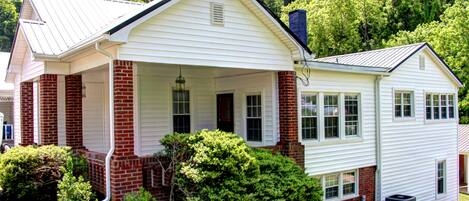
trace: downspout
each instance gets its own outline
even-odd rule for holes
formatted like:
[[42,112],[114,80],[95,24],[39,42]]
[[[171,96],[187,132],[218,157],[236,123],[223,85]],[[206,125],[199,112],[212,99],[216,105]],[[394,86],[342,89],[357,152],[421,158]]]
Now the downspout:
[[109,201],[111,198],[111,168],[110,166],[111,162],[111,158],[113,154],[115,149],[114,128],[114,73],[113,75],[114,67],[113,63],[114,59],[112,54],[105,50],[100,46],[101,41],[97,41],[95,44],[95,49],[100,53],[108,57],[109,59],[109,67],[108,71],[109,75],[109,120],[110,128],[109,132],[110,142],[110,148],[106,156],[105,161],[105,166],[106,188],[106,198],[102,201]]
[[375,200],[381,200],[381,165],[382,167],[381,160],[381,112],[380,108],[381,104],[380,99],[380,83],[384,75],[380,75],[376,77],[374,93],[375,97],[375,139],[376,147],[375,146],[376,153],[376,162],[375,183]]

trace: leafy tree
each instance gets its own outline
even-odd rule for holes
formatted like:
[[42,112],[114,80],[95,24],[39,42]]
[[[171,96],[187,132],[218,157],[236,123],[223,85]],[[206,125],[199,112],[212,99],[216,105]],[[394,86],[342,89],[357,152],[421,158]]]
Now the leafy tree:
[[393,46],[405,44],[409,44],[419,42],[428,42],[435,50],[447,63],[463,82],[465,84],[464,88],[460,90],[459,95],[460,102],[459,105],[461,119],[461,123],[469,123],[469,67],[469,11],[469,1],[462,0],[458,0],[455,4],[447,9],[441,17],[441,22],[434,21],[432,22],[419,25],[414,31],[401,31],[394,35],[390,40],[386,42],[385,46]]
[[16,25],[18,18],[18,9],[19,1],[5,0],[0,0],[0,51],[9,51],[15,34],[16,29]]

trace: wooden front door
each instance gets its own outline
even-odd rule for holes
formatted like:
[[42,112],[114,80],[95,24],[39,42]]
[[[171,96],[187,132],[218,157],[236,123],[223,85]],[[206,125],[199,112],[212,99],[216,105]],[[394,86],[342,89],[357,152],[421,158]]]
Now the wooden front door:
[[234,95],[232,93],[228,94],[218,94],[217,97],[217,128],[220,130],[227,132],[234,132],[234,103],[233,99]]

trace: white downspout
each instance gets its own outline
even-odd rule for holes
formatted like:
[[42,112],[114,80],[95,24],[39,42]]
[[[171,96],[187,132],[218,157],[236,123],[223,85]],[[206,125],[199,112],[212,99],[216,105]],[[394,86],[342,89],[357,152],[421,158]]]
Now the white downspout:
[[115,150],[114,127],[114,73],[113,75],[114,67],[113,63],[114,59],[112,54],[103,49],[100,45],[101,40],[95,43],[95,49],[100,53],[108,57],[109,59],[109,115],[109,120],[110,128],[109,132],[110,142],[110,148],[106,156],[105,161],[105,166],[106,188],[106,198],[102,201],[109,201],[111,198],[111,166],[110,168],[111,158]]
[[375,200],[381,200],[381,165],[382,167],[381,160],[381,112],[380,108],[381,104],[380,99],[380,83],[383,77],[382,75],[376,77],[375,84],[374,94],[375,96],[375,126],[376,132],[375,130],[376,137],[375,135],[376,151],[376,162],[375,183]]

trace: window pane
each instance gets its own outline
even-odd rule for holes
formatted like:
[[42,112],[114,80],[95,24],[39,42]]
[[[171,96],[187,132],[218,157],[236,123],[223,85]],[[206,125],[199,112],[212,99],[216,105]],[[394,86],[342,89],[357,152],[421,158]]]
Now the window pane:
[[326,199],[334,198],[339,196],[339,185],[338,187],[339,181],[339,174],[334,174],[332,175],[326,175],[325,178],[325,195]]
[[402,117],[402,106],[400,105],[396,105],[395,108],[395,117]]
[[339,137],[339,130],[338,121],[338,117],[326,117],[324,118],[325,122],[325,138],[335,138]]
[[433,97],[429,94],[427,94],[426,97],[426,119],[428,120],[432,119],[432,102],[431,97]]
[[439,108],[440,106],[439,95],[433,95],[433,115],[434,119],[440,119],[440,112]]
[[447,96],[445,95],[441,95],[441,115],[442,119],[447,119],[448,110],[447,103]]
[[411,117],[412,115],[412,110],[411,105],[404,105],[404,117]]
[[173,131],[179,133],[190,133],[190,94],[188,90],[184,90],[186,91],[173,91]]
[[339,129],[338,122],[339,118],[338,117],[339,113],[338,100],[338,95],[325,95],[324,98],[324,122],[325,134],[325,138],[334,138],[339,137]]
[[446,183],[445,185],[446,179],[446,166],[445,161],[441,161],[443,162],[438,162],[437,169],[437,188],[438,194],[446,193],[444,192],[446,191],[445,189]]
[[408,105],[412,104],[411,103],[411,93],[410,93],[406,92],[408,93],[403,93],[403,104]]
[[449,118],[454,118],[455,115],[454,114],[455,107],[454,106],[454,96],[452,95],[448,95],[448,106],[449,104],[448,110]]
[[396,93],[395,94],[395,104],[398,105],[402,104],[401,99],[401,95],[403,95],[399,92],[398,92]]
[[317,118],[315,117],[303,117],[302,120],[302,135],[303,139],[317,139]]
[[262,106],[261,95],[248,95],[250,96],[246,96],[247,110],[246,124],[247,140],[250,141],[262,141]]
[[352,184],[344,184],[343,189],[343,194],[346,195],[355,194],[355,185],[354,183]]
[[346,95],[345,98],[345,131],[346,136],[349,136],[358,135],[359,118],[358,117],[358,95]]
[[190,115],[174,115],[173,118],[173,131],[176,133],[190,133]]

